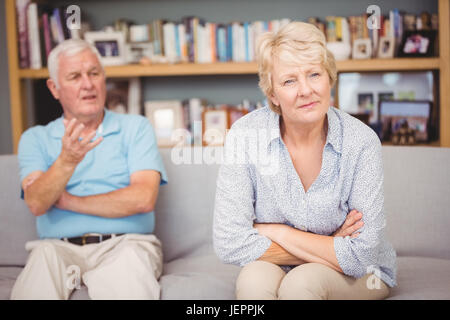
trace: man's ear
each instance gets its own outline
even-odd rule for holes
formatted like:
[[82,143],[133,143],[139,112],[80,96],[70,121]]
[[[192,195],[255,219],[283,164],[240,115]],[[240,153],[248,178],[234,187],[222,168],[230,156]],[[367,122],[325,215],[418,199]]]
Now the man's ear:
[[56,86],[55,82],[50,78],[48,78],[46,83],[48,87],[54,98],[58,100],[59,98],[59,91]]

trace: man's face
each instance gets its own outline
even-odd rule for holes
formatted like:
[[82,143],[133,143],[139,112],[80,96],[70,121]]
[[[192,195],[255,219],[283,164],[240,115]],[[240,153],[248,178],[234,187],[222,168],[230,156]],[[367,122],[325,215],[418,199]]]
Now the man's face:
[[84,50],[72,56],[60,55],[58,73],[59,87],[58,89],[52,79],[48,79],[47,84],[54,97],[59,100],[63,108],[66,117],[70,119],[74,117],[82,121],[92,119],[102,115],[106,97],[106,88],[104,72],[96,55],[89,50]]

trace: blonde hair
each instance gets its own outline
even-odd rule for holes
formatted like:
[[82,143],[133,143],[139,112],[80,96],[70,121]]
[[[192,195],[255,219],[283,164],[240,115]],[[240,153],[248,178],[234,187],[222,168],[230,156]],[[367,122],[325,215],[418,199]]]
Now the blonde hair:
[[332,53],[327,49],[325,35],[316,27],[312,24],[301,22],[291,22],[280,29],[277,33],[269,32],[263,34],[259,37],[257,47],[257,59],[259,79],[259,87],[268,99],[269,107],[276,113],[281,114],[281,108],[273,104],[270,98],[273,93],[273,86],[271,77],[273,65],[273,60],[275,56],[289,63],[300,65],[307,63],[317,64],[321,64],[328,73],[330,81],[330,86],[333,87],[337,78],[337,73],[335,59]]

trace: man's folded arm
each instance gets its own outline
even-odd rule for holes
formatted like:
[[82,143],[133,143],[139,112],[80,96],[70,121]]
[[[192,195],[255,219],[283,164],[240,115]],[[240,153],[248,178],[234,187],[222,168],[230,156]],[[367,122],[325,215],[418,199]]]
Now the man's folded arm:
[[80,197],[72,195],[65,191],[55,205],[59,208],[85,214],[109,218],[119,218],[136,214],[153,211],[158,194],[161,177],[160,172],[153,170],[143,170],[133,173],[130,177],[130,185],[126,187],[112,191],[107,193]]
[[33,215],[38,216],[45,214],[48,210],[61,196],[65,190],[66,186],[72,175],[76,167],[64,165],[58,158],[48,170],[44,172],[42,171],[34,171],[24,178],[22,182],[22,189],[24,192],[24,199],[26,203]]

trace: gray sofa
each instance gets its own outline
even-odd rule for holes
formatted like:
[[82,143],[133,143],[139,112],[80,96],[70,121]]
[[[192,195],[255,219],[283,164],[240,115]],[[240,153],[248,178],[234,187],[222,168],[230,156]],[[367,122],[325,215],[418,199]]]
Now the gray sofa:
[[[385,178],[385,204],[387,216],[387,236],[397,250],[398,286],[392,290],[389,299],[450,299],[450,149],[422,147],[383,147]],[[215,188],[218,165],[196,164],[175,165],[171,160],[171,149],[161,149],[170,181],[168,185],[161,187],[156,209],[156,234],[162,240],[164,253],[164,271],[160,280],[162,299],[234,299],[234,284],[240,268],[235,266],[222,264],[215,255],[212,246],[212,222]],[[37,239],[34,218],[20,198],[17,157],[12,154],[0,158],[0,299],[8,299],[15,280],[26,262],[27,254],[24,248],[25,241]],[[83,287],[72,295],[71,299],[88,299],[87,290]]]

